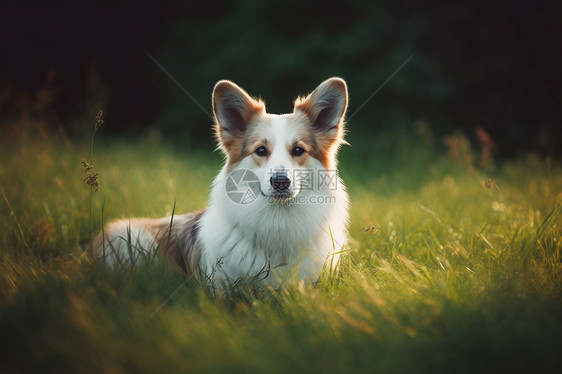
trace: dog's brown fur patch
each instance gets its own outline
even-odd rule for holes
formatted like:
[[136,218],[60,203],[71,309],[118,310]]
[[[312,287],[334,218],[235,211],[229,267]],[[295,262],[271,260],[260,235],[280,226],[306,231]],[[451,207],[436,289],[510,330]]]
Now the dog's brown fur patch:
[[[182,271],[190,276],[199,277],[199,265],[202,246],[199,236],[199,230],[200,220],[204,210],[175,216],[172,218],[151,219],[145,218],[136,218],[126,222],[132,229],[140,227],[147,231],[153,236],[160,255],[167,257],[173,265],[177,266]],[[112,246],[108,238],[103,238],[101,233],[94,240],[92,244],[91,252],[94,258],[103,258],[104,256],[109,256]],[[118,224],[124,221],[118,221],[113,224]],[[111,231],[111,225],[107,227]]]
[[198,234],[199,230],[200,220],[204,210],[194,212],[182,215],[175,216],[172,222],[171,232],[170,229],[170,222],[165,220],[157,220],[149,223],[145,227],[154,237],[158,245],[160,253],[166,255],[174,265],[176,265],[184,272],[191,276],[199,277],[199,265],[201,249],[201,242]]

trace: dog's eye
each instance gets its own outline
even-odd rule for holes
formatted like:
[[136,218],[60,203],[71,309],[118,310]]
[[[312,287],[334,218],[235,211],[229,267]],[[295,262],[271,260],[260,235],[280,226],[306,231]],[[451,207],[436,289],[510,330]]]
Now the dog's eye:
[[268,150],[263,146],[259,146],[254,152],[257,156],[261,157],[265,157],[268,156]]
[[298,157],[302,155],[306,151],[301,147],[296,147],[291,151],[291,155],[295,157]]

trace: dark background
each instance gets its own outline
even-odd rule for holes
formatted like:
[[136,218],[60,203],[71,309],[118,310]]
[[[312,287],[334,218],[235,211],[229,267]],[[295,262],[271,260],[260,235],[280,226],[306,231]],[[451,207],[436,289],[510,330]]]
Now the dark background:
[[152,54],[210,113],[212,85],[219,79],[232,79],[252,94],[264,98],[271,113],[291,112],[294,98],[310,91],[323,80],[331,76],[340,76],[347,80],[350,91],[350,115],[413,52],[415,57],[350,121],[351,141],[370,140],[380,133],[428,131],[437,139],[459,130],[474,141],[477,127],[484,129],[496,143],[498,156],[509,157],[530,151],[559,156],[562,143],[561,130],[561,15],[554,3],[543,2],[437,1],[424,4],[414,1],[273,1],[178,1],[166,4],[157,3],[24,1],[1,2],[0,119],[5,135],[20,131],[30,123],[40,124],[41,131],[64,131],[71,137],[86,134],[98,108],[105,110],[104,135],[144,134],[156,130],[168,139],[190,145],[208,143],[210,119],[146,55]]

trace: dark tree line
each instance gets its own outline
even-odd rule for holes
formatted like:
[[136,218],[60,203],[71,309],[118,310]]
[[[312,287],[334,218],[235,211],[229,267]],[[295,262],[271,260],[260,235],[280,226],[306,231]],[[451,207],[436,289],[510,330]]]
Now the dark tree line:
[[459,129],[474,137],[476,127],[486,129],[505,157],[530,148],[550,154],[560,148],[562,114],[560,108],[562,75],[557,54],[560,44],[560,18],[555,6],[548,3],[532,4],[523,2],[497,3],[480,0],[451,2],[380,1],[376,2],[323,0],[271,2],[218,0],[214,1],[178,1],[168,5],[157,3],[65,2],[2,2],[0,29],[5,52],[0,62],[1,109],[5,119],[16,116],[23,95],[32,103],[39,88],[56,96],[50,104],[71,132],[79,133],[83,118],[103,104],[110,125],[104,129],[109,132],[138,132],[150,127],[159,129],[167,136],[196,142],[209,136],[209,119],[145,54],[150,53],[210,112],[210,94],[215,81],[226,78],[236,81],[251,93],[263,96],[272,112],[290,112],[295,95],[306,93],[327,77],[337,75],[348,80],[351,94],[350,113],[355,111],[393,71],[414,52],[414,57],[353,119],[353,131],[360,140],[362,134],[399,128],[410,129],[415,121],[424,120],[438,136]]

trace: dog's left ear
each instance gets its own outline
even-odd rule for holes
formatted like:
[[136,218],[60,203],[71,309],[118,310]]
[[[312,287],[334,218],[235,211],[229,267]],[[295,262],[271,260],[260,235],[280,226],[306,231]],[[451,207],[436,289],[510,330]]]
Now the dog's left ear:
[[295,101],[295,111],[300,110],[306,113],[314,127],[318,131],[329,138],[338,139],[343,136],[343,128],[344,116],[347,108],[348,98],[347,86],[344,80],[340,78],[335,77],[326,80],[322,83],[310,94],[305,98],[300,98]]

